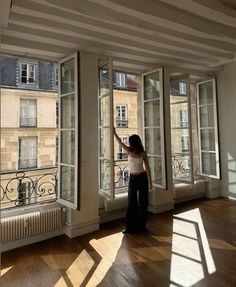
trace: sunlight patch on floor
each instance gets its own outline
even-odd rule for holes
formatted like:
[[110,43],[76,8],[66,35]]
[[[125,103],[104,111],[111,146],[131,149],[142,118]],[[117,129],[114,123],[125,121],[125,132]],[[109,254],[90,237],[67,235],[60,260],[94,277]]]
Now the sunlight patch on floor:
[[205,275],[214,273],[216,269],[209,245],[207,237],[203,224],[200,212],[198,208],[191,210],[174,216],[173,225],[172,248],[171,265],[171,269],[170,280],[171,282],[169,286],[179,286],[188,287],[192,286],[204,278],[205,278]]
[[119,233],[113,234],[109,236],[103,237],[99,239],[93,239],[89,242],[91,246],[95,249],[97,253],[101,256],[101,260],[98,265],[96,269],[92,275],[87,285],[85,285],[89,287],[89,286],[93,287],[98,285],[106,275],[106,274],[112,265],[116,258],[119,250],[121,246],[124,235],[120,232]]
[[0,270],[0,275],[2,276],[12,269],[14,266],[11,266]]

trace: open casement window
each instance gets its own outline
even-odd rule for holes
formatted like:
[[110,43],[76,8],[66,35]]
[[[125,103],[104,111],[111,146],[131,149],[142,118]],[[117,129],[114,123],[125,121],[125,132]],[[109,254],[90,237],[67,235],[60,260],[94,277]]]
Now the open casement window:
[[143,87],[143,111],[144,141],[145,149],[147,153],[150,167],[153,184],[154,186],[166,189],[166,181],[165,160],[164,137],[163,109],[163,69],[159,69],[143,75],[142,79]]
[[99,125],[99,169],[100,177],[99,175],[100,188],[100,192],[105,196],[113,200],[115,196],[114,187],[114,149],[113,126],[113,82],[112,65],[112,61],[110,60],[105,63],[99,67]]
[[78,148],[79,140],[79,127],[78,120],[79,102],[78,77],[79,55],[76,53],[59,62],[59,139],[59,157],[58,161],[59,179],[58,185],[59,189],[58,196],[58,201],[67,206],[75,209],[79,209],[79,180],[78,176],[79,174],[78,170],[79,156]]
[[171,133],[172,155],[172,166],[173,178],[174,182],[194,182],[193,167],[192,136],[191,113],[191,101],[189,85],[189,81],[187,76],[179,76],[177,77],[170,77],[170,102],[171,124]]
[[220,177],[220,165],[219,154],[218,131],[217,106],[216,91],[216,79],[211,79],[203,82],[199,82],[197,85],[198,116],[198,127],[199,139],[200,161],[200,171],[201,175],[219,179]]

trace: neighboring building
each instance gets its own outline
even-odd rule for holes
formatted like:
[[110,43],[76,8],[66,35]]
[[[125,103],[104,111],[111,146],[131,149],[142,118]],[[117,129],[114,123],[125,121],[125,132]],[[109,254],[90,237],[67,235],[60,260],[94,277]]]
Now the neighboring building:
[[[53,173],[56,171],[57,157],[58,131],[57,126],[57,103],[58,95],[57,91],[58,81],[57,66],[52,63],[48,63],[27,59],[1,56],[1,143],[1,185],[4,189],[9,187],[16,189],[17,181],[21,180],[21,192],[26,199],[30,196],[31,189],[42,194],[45,188],[50,188],[42,185],[42,179],[39,183],[39,178],[46,174]],[[17,197],[17,189],[11,195],[11,199],[15,198],[18,202],[15,204],[22,204],[22,199]],[[12,180],[10,185],[6,187],[7,182],[15,178],[18,180]],[[22,180],[23,172],[25,177]],[[2,201],[2,209],[4,205]],[[15,174],[20,171],[21,173]]]
[[[128,140],[130,135],[138,133],[137,106],[137,89],[136,76],[118,72],[114,73],[113,87],[114,85],[113,96],[114,122],[116,127],[117,133],[121,139],[124,143],[128,144]],[[128,167],[127,154],[115,139],[114,146],[115,174],[115,182],[116,188],[123,187],[128,184],[129,172]]]

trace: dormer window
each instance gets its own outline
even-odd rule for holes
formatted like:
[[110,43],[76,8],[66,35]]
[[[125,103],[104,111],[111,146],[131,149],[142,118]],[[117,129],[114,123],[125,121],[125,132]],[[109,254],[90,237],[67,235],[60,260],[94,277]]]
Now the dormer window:
[[27,63],[20,63],[20,82],[23,84],[35,84],[36,80],[36,66],[35,64]]

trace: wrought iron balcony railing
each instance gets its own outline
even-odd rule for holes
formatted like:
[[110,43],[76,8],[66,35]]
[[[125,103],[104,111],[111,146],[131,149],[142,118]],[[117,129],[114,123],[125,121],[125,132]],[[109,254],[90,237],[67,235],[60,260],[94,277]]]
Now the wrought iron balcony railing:
[[172,167],[173,177],[176,178],[185,178],[189,177],[191,172],[191,167],[190,156],[189,154],[175,153],[177,154],[172,154]]
[[116,119],[116,127],[119,128],[124,128],[128,127],[128,120]]
[[46,173],[42,173],[42,171],[35,171],[20,172],[9,174],[1,174],[0,197],[0,205],[1,209],[12,208],[12,207],[28,205],[30,204],[54,200],[57,198],[57,189],[58,185],[57,180],[57,168],[55,168],[50,170]]

